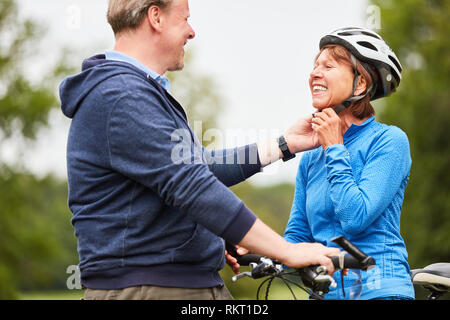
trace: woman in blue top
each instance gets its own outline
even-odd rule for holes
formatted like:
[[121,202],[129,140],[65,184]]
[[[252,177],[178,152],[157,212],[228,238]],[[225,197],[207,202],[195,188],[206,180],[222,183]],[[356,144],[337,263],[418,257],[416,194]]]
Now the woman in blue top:
[[[298,172],[294,201],[284,237],[289,242],[319,242],[327,246],[333,246],[329,239],[343,235],[376,260],[376,266],[367,272],[362,272],[362,291],[360,299],[414,299],[414,290],[410,278],[406,247],[400,233],[400,213],[411,166],[409,143],[406,134],[398,128],[376,122],[370,101],[390,95],[399,85],[401,78],[401,65],[394,53],[380,36],[372,31],[360,28],[343,28],[335,31],[321,39],[319,53],[309,80],[314,106],[317,110],[311,120],[317,148],[303,154]],[[326,299],[348,299],[356,278],[351,273],[344,278],[345,297],[341,287],[340,272],[334,274],[338,286],[325,296]]]

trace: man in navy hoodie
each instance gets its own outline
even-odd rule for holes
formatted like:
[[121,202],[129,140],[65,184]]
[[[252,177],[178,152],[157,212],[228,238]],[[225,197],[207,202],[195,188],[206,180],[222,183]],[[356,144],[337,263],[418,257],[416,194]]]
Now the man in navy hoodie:
[[318,146],[311,133],[310,119],[301,119],[279,139],[223,151],[206,151],[200,144],[189,126],[183,107],[169,94],[169,82],[163,75],[168,71],[182,70],[184,63],[184,45],[196,35],[188,22],[189,14],[188,0],[109,0],[108,19],[115,34],[116,42],[114,50],[85,60],[80,74],[65,79],[60,87],[63,114],[72,119],[67,148],[69,206],[73,214],[72,222],[77,237],[82,285],[86,288],[85,299],[232,299],[218,272],[224,267],[225,240],[234,245],[239,244],[256,253],[276,258],[288,266],[299,267],[311,264],[322,264],[334,271],[329,256],[337,254],[339,249],[325,247],[320,244],[290,244],[262,222],[227,188],[248,178],[270,163],[281,158],[287,161],[294,153]]

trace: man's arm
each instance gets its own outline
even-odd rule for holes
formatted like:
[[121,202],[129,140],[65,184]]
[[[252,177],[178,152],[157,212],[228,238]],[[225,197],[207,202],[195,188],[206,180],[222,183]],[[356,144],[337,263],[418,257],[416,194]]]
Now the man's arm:
[[210,170],[222,183],[228,187],[230,187],[244,181],[255,174],[261,171],[262,168],[258,153],[259,151],[256,144],[251,144],[239,148],[220,150],[214,150],[210,151],[203,147],[204,154]]
[[[261,169],[283,158],[283,154],[281,150],[277,139],[273,138],[253,144],[238,148],[232,149],[207,151],[204,147],[205,155],[210,169],[217,178],[224,184],[229,187],[244,181],[255,174],[261,171]],[[316,134],[312,129],[311,123],[312,115],[300,119],[289,128],[283,135],[292,154],[312,149],[319,145]]]
[[289,243],[259,219],[257,219],[251,228],[241,241],[239,245],[255,253],[267,256],[275,259],[290,267],[297,268],[313,265],[321,265],[326,266],[331,275],[334,271],[334,267],[329,257],[334,256],[339,254],[340,250],[337,248],[326,247],[318,243]]

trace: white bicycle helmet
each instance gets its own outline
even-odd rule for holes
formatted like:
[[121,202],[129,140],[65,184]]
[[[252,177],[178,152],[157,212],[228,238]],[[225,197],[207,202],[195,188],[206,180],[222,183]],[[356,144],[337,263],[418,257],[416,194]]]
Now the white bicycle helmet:
[[[372,100],[388,96],[396,90],[400,83],[401,77],[402,67],[398,58],[386,42],[376,33],[368,29],[356,27],[349,27],[336,30],[323,37],[320,42],[320,49],[327,45],[340,45],[345,48],[361,62],[370,65],[378,73],[379,79],[378,83],[374,84],[373,90],[370,94]],[[354,101],[358,99],[351,99]]]

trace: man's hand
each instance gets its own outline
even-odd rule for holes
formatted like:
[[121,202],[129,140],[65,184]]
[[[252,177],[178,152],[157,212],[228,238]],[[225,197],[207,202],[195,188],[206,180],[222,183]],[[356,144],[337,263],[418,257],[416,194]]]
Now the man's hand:
[[[292,154],[309,150],[316,148],[320,145],[317,133],[312,128],[312,115],[310,115],[300,119],[284,133],[284,137],[288,146],[289,150]],[[283,154],[279,147],[277,139],[271,139],[267,141],[258,142],[258,153],[262,168],[283,158]]]
[[316,148],[320,145],[318,137],[316,132],[312,128],[312,115],[309,115],[298,120],[295,124],[290,127],[284,135],[290,151],[292,154],[309,150]]
[[[240,274],[240,266],[236,258],[229,254],[227,250],[225,250],[225,255],[227,264],[230,266],[235,274]],[[244,248],[239,246],[235,246],[237,254],[241,256],[246,254],[249,252],[248,250]]]
[[257,219],[252,227],[239,244],[254,253],[276,259],[285,265],[294,268],[299,268],[312,265],[321,265],[326,266],[330,276],[335,270],[331,260],[329,257],[337,255],[341,252],[339,249],[324,246],[318,243],[298,243],[294,244],[288,242],[259,219]]
[[322,112],[316,113],[312,119],[312,128],[317,134],[319,141],[322,146],[325,151],[329,146],[337,144],[343,144],[343,140],[342,125],[341,120],[334,110],[330,108],[326,108]]
[[294,268],[300,268],[312,265],[321,265],[326,267],[329,274],[332,275],[335,270],[333,263],[329,257],[338,255],[341,251],[337,248],[322,246],[322,244],[316,243],[298,243],[296,244],[290,244],[288,251],[286,252],[286,256],[281,260],[286,266]]

